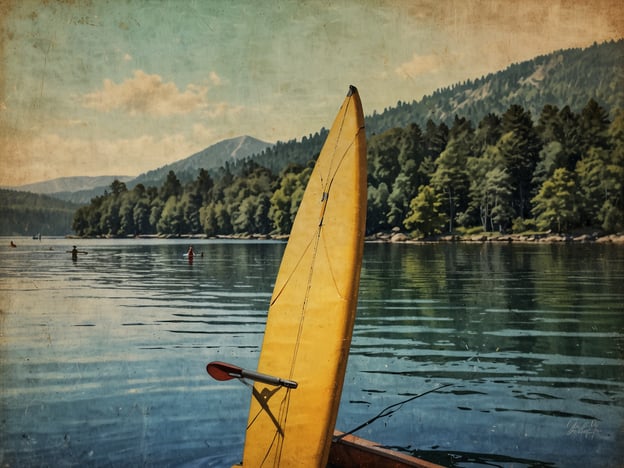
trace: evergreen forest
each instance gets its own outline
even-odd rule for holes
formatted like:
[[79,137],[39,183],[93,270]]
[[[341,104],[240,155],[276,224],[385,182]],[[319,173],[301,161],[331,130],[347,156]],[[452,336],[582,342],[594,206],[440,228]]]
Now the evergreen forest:
[[[412,123],[368,135],[368,188],[367,235],[397,227],[419,238],[458,232],[504,232],[549,231],[562,233],[591,228],[606,233],[624,231],[624,110],[617,108],[611,113],[591,98],[578,113],[567,106],[544,105],[537,116],[520,104],[511,104],[500,114],[492,112],[476,121],[457,115],[449,122],[429,119],[424,124]],[[130,236],[154,234],[177,236],[189,234],[220,235],[285,235],[289,233],[306,184],[327,132],[325,128],[315,135],[304,137],[301,143],[279,143],[257,156],[211,171],[200,169],[194,179],[183,183],[172,170],[160,187],[137,185],[129,190],[123,182],[114,181],[107,192],[76,211],[72,227],[79,236]],[[280,152],[297,151],[286,167],[276,165]]]
[[0,236],[33,236],[38,234],[53,235],[66,235],[79,205],[43,195],[4,189],[0,189]]

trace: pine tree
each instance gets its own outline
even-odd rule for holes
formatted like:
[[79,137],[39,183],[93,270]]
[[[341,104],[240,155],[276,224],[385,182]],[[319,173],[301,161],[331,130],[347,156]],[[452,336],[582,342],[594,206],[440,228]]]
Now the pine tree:
[[545,230],[555,230],[560,233],[569,229],[575,225],[578,220],[578,210],[577,189],[573,173],[564,168],[557,168],[552,177],[545,181],[538,193],[533,200],[533,210],[538,228]]
[[449,232],[453,232],[455,219],[459,213],[463,213],[468,207],[468,194],[469,184],[467,170],[467,161],[471,153],[471,149],[473,133],[471,127],[464,121],[457,119],[453,132],[454,137],[450,139],[444,150],[435,161],[435,171],[431,177],[431,184],[438,193],[446,195],[446,212],[449,224]]
[[443,202],[432,186],[424,185],[419,188],[418,194],[410,203],[410,215],[405,219],[404,224],[407,229],[412,231],[416,234],[425,237],[441,233],[446,223],[446,216],[442,208]]
[[514,189],[513,197],[515,215],[524,218],[529,215],[532,189],[532,177],[537,164],[540,146],[539,139],[533,125],[530,113],[517,105],[512,105],[502,117],[502,123],[503,135],[497,144],[505,167],[511,179],[511,183]]

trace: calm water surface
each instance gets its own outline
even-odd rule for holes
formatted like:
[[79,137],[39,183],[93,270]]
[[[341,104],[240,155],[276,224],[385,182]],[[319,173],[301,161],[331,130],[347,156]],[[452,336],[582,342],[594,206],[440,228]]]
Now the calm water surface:
[[[352,429],[391,405],[447,384],[451,385],[406,403],[358,432],[362,437],[451,466],[500,466],[621,467],[624,456],[624,247],[602,245],[399,245],[366,244],[358,313],[338,422],[340,430]],[[139,240],[75,241],[83,253],[75,263],[67,252],[73,241],[17,239],[13,250],[5,238],[0,249],[0,466],[227,466],[241,460],[250,394],[239,382],[213,382],[204,371],[207,362],[221,359],[255,369],[259,354],[268,303],[285,244],[268,242],[194,241],[195,251],[204,253],[190,265],[183,256],[189,241]]]

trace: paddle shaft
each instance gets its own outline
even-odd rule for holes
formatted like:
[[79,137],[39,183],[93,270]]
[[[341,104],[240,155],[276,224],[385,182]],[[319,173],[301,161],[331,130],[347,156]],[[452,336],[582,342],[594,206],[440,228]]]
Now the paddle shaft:
[[295,389],[298,385],[296,382],[278,377],[265,374],[254,371],[241,368],[235,365],[223,362],[215,361],[207,364],[207,371],[211,376],[217,380],[228,380],[234,378],[245,378],[270,385],[274,386],[278,386]]
[[288,388],[297,388],[298,385],[297,382],[265,374],[259,373],[258,372],[244,369],[241,369],[241,377],[275,386],[282,386]]

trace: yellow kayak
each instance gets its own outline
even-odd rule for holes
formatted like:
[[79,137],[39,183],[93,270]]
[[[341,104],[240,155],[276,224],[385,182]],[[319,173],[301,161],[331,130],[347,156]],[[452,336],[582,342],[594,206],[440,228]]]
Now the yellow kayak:
[[366,210],[366,146],[363,111],[357,89],[351,86],[332,126],[311,176],[294,223],[274,287],[257,372],[280,380],[255,379],[246,435],[242,467],[315,467],[324,467],[327,462],[341,394],[354,323],[362,258]]

